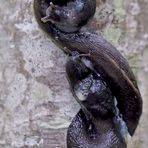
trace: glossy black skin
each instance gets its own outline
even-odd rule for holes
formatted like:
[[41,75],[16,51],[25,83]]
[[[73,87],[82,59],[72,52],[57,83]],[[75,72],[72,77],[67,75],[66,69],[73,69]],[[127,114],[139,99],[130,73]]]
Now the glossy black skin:
[[[53,1],[53,2],[48,8],[46,11],[46,17],[44,17],[43,21],[50,21],[59,29],[64,32],[73,32],[78,31],[81,27],[83,25],[87,23],[88,19],[92,17],[94,15],[95,11],[95,2],[94,0],[90,3],[91,0],[70,0],[65,4],[64,5],[64,1]],[[85,13],[83,12],[87,12],[87,16]]]
[[[106,84],[100,75],[97,74],[95,70],[91,67],[87,67],[83,61],[85,58],[79,56],[79,55],[76,57],[72,55],[69,59],[66,65],[66,71],[68,78],[69,81],[71,85],[71,89],[75,98],[81,106],[82,110],[79,111],[79,112],[73,120],[71,124],[68,129],[67,142],[67,144],[68,148],[77,148],[81,147],[94,148],[104,147],[107,148],[114,148],[118,147],[122,148],[126,148],[126,144],[125,140],[119,131],[116,126],[114,120],[115,115],[114,112],[115,108],[114,103],[114,97],[111,91]],[[80,100],[80,99],[77,95],[76,88],[81,88],[78,90],[81,90],[89,93],[86,96],[85,100]],[[97,85],[96,87],[97,88],[92,91],[91,87],[95,87],[93,85]],[[83,84],[84,88],[80,86],[81,82]],[[91,80],[94,82],[98,81],[96,82],[98,83],[93,84]],[[83,81],[87,79],[89,81]]]
[[70,148],[125,148],[127,147],[124,141],[121,140],[118,135],[113,122],[112,119],[102,120],[101,118],[97,120],[98,121],[92,123],[92,130],[89,130],[89,127],[91,123],[87,120],[85,115],[83,111],[81,109],[74,118],[68,129],[67,136],[67,147]]
[[[61,1],[56,0],[50,1],[52,0],[36,0],[34,1],[35,15],[36,15],[38,22],[45,31],[48,32],[51,36],[55,35],[58,31],[67,33],[69,32],[70,33],[78,31],[81,27],[81,26],[85,25],[94,14],[95,13],[96,5],[96,1],[94,0],[59,0]],[[42,23],[41,18],[47,17],[45,16],[49,16],[50,21],[47,22],[49,23]],[[53,7],[52,5],[50,9],[50,2],[53,2]],[[38,17],[39,18],[41,19],[38,20]],[[41,25],[44,24],[43,26]]]
[[[102,78],[110,89],[113,95],[117,98],[118,106],[120,112],[123,116],[123,119],[126,123],[129,132],[132,137],[136,128],[137,127],[142,110],[142,101],[140,93],[137,85],[136,80],[127,62],[123,56],[118,52],[116,48],[101,37],[94,33],[88,32],[83,32],[77,27],[78,30],[74,32],[72,31],[71,33],[64,30],[58,29],[56,25],[50,22],[44,23],[40,19],[46,16],[46,10],[49,6],[50,0],[34,0],[34,5],[35,15],[38,22],[41,28],[52,37],[55,42],[58,43],[67,54],[71,54],[73,51],[77,51],[80,54],[87,54],[86,58],[91,62],[96,72],[100,74]],[[115,129],[111,119],[108,119],[105,121],[100,118],[97,119],[96,123],[93,122],[97,128],[95,128],[95,133],[100,133],[96,135],[98,137],[97,141],[92,141],[90,145],[87,145],[89,142],[86,136],[90,136],[85,132],[87,132],[85,119],[85,115],[81,110],[76,116],[72,122],[69,128],[68,133],[68,147],[73,148],[77,147],[78,148],[96,147],[100,148],[103,140],[104,142],[105,148],[112,147],[122,147],[120,141],[119,143],[114,141],[113,138],[108,138],[107,134],[110,135],[110,127],[114,132],[113,137],[118,137]],[[95,5],[94,1],[96,0],[84,0],[84,3],[89,6]],[[88,21],[94,12],[94,9],[92,12],[88,11],[83,12],[86,17],[88,14]],[[76,128],[80,134],[76,133]],[[102,137],[106,132],[106,136]],[[78,14],[78,20],[80,20]],[[127,147],[124,144],[123,147]],[[104,130],[102,130],[102,125],[103,127]]]
[[[96,73],[93,69],[90,68],[85,65],[82,60],[86,60],[84,59],[86,58],[78,56],[79,57],[71,56],[67,62],[66,67],[66,71],[68,80],[69,80],[72,91],[74,96],[76,96],[76,99],[80,105],[83,105],[82,107],[83,109],[83,106],[92,114],[92,116],[96,118],[96,119],[100,118],[104,119],[104,120],[108,118],[112,118],[114,115],[113,111],[114,107],[114,101],[113,103],[114,97],[111,91],[105,82],[100,75]],[[84,100],[79,100],[81,99],[77,96],[77,92],[81,93],[82,95],[83,93],[87,94]]]

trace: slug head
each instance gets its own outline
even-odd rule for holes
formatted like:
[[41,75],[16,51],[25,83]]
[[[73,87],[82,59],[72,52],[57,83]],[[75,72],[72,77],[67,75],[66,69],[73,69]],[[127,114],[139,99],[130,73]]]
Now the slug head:
[[[46,16],[41,19],[42,22],[47,23],[45,22],[50,22],[54,24],[57,28],[63,32],[68,32],[66,33],[74,32],[78,31],[82,26],[86,24],[89,19],[93,16],[95,12],[95,8],[96,4],[95,0],[89,1],[91,0],[77,0],[69,1],[64,0],[60,3],[55,1],[51,2],[50,3],[49,7],[46,10]],[[64,2],[66,3],[61,3]]]

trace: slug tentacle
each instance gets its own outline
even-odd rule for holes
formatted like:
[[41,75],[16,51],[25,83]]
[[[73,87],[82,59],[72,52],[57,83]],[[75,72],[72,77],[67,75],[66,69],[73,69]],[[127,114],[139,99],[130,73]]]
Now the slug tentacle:
[[142,100],[135,77],[129,66],[127,61],[115,47],[100,36],[95,33],[84,31],[81,29],[95,13],[96,5],[96,0],[34,0],[34,9],[36,18],[40,26],[49,36],[53,38],[55,42],[59,44],[69,57],[66,66],[66,72],[71,88],[74,97],[80,105],[81,109],[75,117],[68,129],[67,136],[67,144],[68,148],[116,148],[127,148],[127,137],[133,136],[134,133],[139,121],[142,111]]

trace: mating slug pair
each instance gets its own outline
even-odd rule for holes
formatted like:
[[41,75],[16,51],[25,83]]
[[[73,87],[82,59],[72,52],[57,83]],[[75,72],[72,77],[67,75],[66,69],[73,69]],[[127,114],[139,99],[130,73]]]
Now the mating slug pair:
[[94,15],[96,7],[96,0],[34,0],[34,7],[36,19],[43,30],[50,35],[54,41],[58,43],[69,57],[66,66],[67,75],[74,97],[80,105],[81,109],[74,118],[68,129],[67,136],[67,147],[70,148],[127,148],[127,138],[133,135],[138,124],[142,109],[142,100],[135,78],[127,62],[117,49],[100,36],[94,33],[81,29],[89,20]]

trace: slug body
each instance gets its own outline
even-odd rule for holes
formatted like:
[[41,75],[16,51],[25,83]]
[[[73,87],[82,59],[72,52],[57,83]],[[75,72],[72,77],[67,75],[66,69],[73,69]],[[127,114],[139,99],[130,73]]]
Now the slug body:
[[[59,45],[70,57],[70,58],[66,65],[66,70],[73,94],[75,98],[81,106],[81,110],[80,111],[73,120],[68,130],[67,137],[67,144],[68,148],[115,148],[117,147],[126,148],[126,135],[133,136],[135,130],[138,124],[142,109],[142,100],[135,78],[127,62],[117,49],[100,36],[94,33],[87,31],[83,32],[80,28],[93,16],[96,6],[96,0],[60,0],[62,1],[54,0],[34,0],[34,7],[36,19],[41,27]],[[79,54],[72,54],[77,53]]]
[[111,91],[104,80],[103,79],[93,68],[90,62],[84,57],[79,57],[82,56],[78,54],[78,55],[75,56],[75,55],[70,58],[66,65],[66,70],[69,81],[70,82],[72,91],[74,95],[78,102],[82,105],[82,109],[85,108],[84,111],[85,113],[85,110],[88,110],[93,117],[98,118],[106,119],[109,117],[113,117],[113,105],[114,105],[113,101],[113,97],[114,97]]

